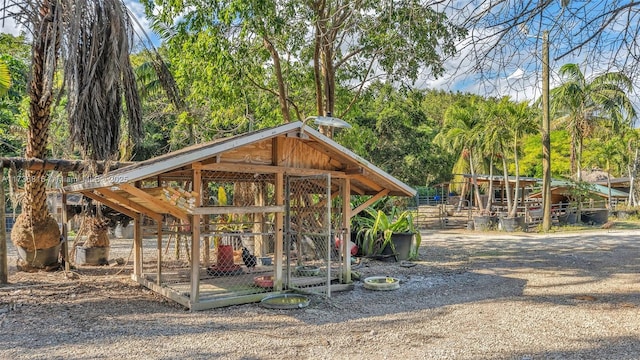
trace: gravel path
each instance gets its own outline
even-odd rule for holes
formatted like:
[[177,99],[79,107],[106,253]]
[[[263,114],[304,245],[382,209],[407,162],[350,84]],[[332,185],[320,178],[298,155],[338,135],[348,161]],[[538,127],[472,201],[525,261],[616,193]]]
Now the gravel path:
[[62,272],[29,274],[10,271],[10,284],[0,288],[0,359],[374,359],[640,359],[640,246],[637,241],[640,230],[601,230],[576,233],[506,235],[502,233],[477,234],[469,231],[423,233],[422,260],[410,268],[374,261],[364,262],[358,270],[363,276],[391,275],[402,279],[401,289],[385,292],[365,290],[359,281],[353,291],[337,293],[329,300],[314,296],[308,308],[297,310],[270,310],[252,304],[192,313],[144,289],[129,279],[130,267],[80,268],[78,279],[67,279]]

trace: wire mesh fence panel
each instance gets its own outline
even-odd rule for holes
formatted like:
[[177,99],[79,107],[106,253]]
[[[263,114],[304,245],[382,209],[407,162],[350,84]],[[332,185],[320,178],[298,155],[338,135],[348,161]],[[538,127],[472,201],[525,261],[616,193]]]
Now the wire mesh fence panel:
[[[188,208],[196,224],[167,215],[160,229],[154,221],[143,225],[144,233],[142,256],[142,272],[145,279],[184,298],[191,298],[197,288],[198,301],[209,301],[230,304],[237,300],[257,301],[257,297],[279,289],[318,293],[330,296],[330,284],[342,277],[342,261],[336,241],[344,239],[341,190],[342,182],[327,175],[313,176],[285,176],[284,206],[276,204],[276,176],[272,174],[202,171],[202,191],[196,195],[189,181],[165,182],[156,192],[165,200]],[[284,210],[284,245],[283,262],[276,261],[276,215]],[[275,277],[277,264],[282,264],[282,284]],[[200,251],[194,254],[194,244],[199,244]],[[194,229],[197,236],[197,243],[193,242]],[[194,288],[194,275],[199,285]]]
[[231,209],[225,213],[202,215],[201,247],[204,251],[201,260],[205,265],[205,273],[201,275],[200,290],[201,298],[206,300],[224,296],[227,292],[237,296],[263,293],[272,291],[274,270],[273,266],[274,236],[274,214],[259,211],[253,212],[246,209],[267,207],[274,204],[274,192],[275,176],[271,174],[211,171],[202,174],[203,192],[202,207],[227,207]]
[[[315,293],[330,294],[330,284],[332,280],[336,279],[339,273],[336,269],[340,263],[340,257],[334,242],[335,234],[332,234],[331,191],[331,178],[329,174],[316,176],[288,176],[286,180],[285,241],[286,265],[286,283],[288,288],[298,290]],[[337,264],[332,269],[332,261]]]
[[[274,214],[259,209],[273,205],[275,176],[271,174],[202,171],[202,192],[194,195],[191,182],[168,182],[163,185],[163,191],[167,201],[188,207],[192,211],[197,208],[210,209],[210,213],[193,215],[193,219],[199,219],[199,254],[193,255],[193,225],[186,221],[168,217],[163,224],[161,241],[158,243],[156,226],[151,226],[145,233],[143,256],[143,271],[147,279],[157,283],[160,272],[159,285],[186,297],[190,296],[193,273],[191,267],[193,257],[197,256],[199,276],[199,301],[216,301],[271,292],[273,287],[273,254],[275,247]],[[197,195],[201,195],[200,202],[188,203]],[[158,272],[158,258],[162,259]]]

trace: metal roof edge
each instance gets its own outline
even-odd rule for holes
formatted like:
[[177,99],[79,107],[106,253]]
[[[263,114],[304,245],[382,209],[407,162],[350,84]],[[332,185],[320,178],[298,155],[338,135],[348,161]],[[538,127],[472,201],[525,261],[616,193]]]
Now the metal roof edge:
[[116,186],[120,184],[138,181],[205,159],[228,150],[255,142],[285,134],[298,129],[302,132],[314,138],[325,145],[343,153],[365,168],[380,176],[408,196],[415,196],[417,191],[353,152],[300,121],[296,121],[270,128],[258,130],[254,132],[201,144],[182,153],[178,152],[175,156],[162,158],[166,154],[136,163],[105,175],[92,178],[79,183],[69,185],[63,188],[63,192],[78,192],[100,188]]
[[[270,128],[258,130],[257,131],[228,138],[227,140],[219,140],[201,144],[200,148],[195,148],[190,151],[183,153],[158,161],[158,156],[120,169],[116,172],[94,178],[80,183],[69,185],[62,189],[66,192],[75,192],[113,186],[123,183],[134,182],[140,180],[202,160],[240,145],[246,145],[258,141],[284,134],[301,127],[302,123],[298,122],[289,123]],[[167,161],[171,161],[171,165],[167,166]]]
[[331,139],[309,126],[305,124],[303,132],[312,136],[317,140],[344,153],[366,168],[376,173],[395,185],[410,196],[415,196],[418,191],[414,189],[386,172],[350,150]]

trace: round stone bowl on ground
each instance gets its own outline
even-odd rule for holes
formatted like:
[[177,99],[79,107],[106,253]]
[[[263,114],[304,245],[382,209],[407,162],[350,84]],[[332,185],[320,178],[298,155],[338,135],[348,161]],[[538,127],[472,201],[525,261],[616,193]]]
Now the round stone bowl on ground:
[[309,305],[310,301],[308,297],[303,295],[297,294],[290,294],[281,294],[271,295],[266,297],[262,299],[260,303],[262,307],[273,309],[294,309],[303,308]]
[[320,269],[320,268],[316,266],[306,265],[304,266],[297,266],[296,269],[296,273],[301,276],[314,276],[319,275]]
[[371,277],[364,278],[364,288],[371,290],[383,290],[381,291],[390,290],[395,290],[399,288],[400,284],[399,279],[391,277],[385,276],[375,276]]

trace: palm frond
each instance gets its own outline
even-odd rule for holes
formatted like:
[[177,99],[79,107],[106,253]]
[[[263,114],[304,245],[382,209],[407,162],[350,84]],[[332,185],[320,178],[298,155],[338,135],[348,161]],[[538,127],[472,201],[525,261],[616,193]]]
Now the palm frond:
[[0,61],[0,96],[3,96],[8,93],[9,89],[11,85],[11,78],[9,70],[7,65],[2,61]]
[[129,59],[130,48],[133,36],[133,27],[123,3],[118,0],[77,0],[67,4],[65,56],[65,82],[68,92],[70,114],[69,119],[72,138],[79,143],[85,157],[93,159],[110,159],[118,152],[121,133],[120,126],[124,98],[129,128],[129,136],[137,141],[141,135],[141,106],[135,83],[135,77]]

